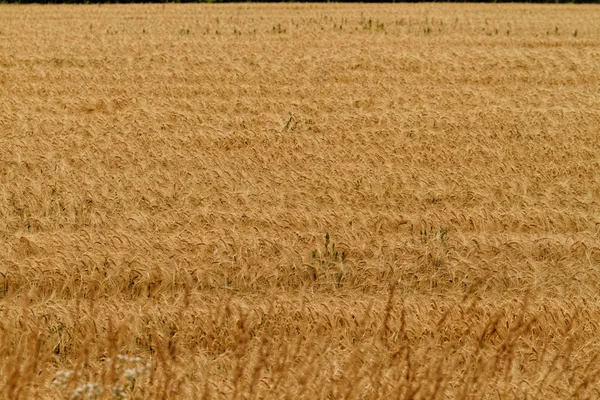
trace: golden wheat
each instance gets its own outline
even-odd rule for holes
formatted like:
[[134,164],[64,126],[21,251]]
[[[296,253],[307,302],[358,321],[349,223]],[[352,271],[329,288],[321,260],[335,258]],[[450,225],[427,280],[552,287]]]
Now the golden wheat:
[[0,394],[5,399],[348,398],[600,398],[600,138],[600,9],[593,6],[503,5],[170,5],[0,6]]

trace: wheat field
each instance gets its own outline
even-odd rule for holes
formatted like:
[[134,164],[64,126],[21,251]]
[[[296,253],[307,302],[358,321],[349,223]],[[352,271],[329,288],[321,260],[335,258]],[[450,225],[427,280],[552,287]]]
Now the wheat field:
[[354,4],[0,6],[0,399],[153,399],[600,398],[600,10],[597,6],[549,5]]

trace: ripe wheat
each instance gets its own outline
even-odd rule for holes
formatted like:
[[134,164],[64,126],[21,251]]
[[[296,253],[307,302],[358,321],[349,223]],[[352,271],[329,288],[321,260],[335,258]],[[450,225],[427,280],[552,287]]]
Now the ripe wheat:
[[170,5],[0,6],[0,396],[7,399],[352,398],[555,398],[600,396],[600,244],[600,138],[600,10],[594,6],[518,5]]

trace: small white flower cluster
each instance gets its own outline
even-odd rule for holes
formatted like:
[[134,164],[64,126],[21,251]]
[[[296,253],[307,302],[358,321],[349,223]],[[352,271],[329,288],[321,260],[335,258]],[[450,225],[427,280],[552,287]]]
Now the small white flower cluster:
[[[100,397],[103,391],[103,389],[99,384],[91,383],[85,383],[75,389],[70,397],[71,400],[88,399],[96,399]],[[70,378],[76,374],[73,370],[58,370],[53,380],[53,384],[63,389],[66,389],[66,385]]]
[[61,386],[65,385],[71,376],[73,375],[74,371],[70,370],[58,370],[55,377],[53,381],[53,384],[57,386]]
[[123,361],[133,363],[141,363],[142,361],[143,360],[139,357],[123,355],[124,354],[118,354],[117,357],[117,359]]
[[127,379],[128,380],[133,380],[137,379],[138,375],[138,370],[133,368],[129,369],[126,369],[124,370],[123,377]]
[[[116,370],[124,369],[124,373],[123,377],[130,379],[137,379],[139,375],[143,375],[149,373],[152,366],[150,362],[144,364],[144,360],[140,357],[130,356],[119,354],[116,358]],[[112,363],[112,359],[108,358],[106,360],[107,363]]]
[[[122,354],[118,354],[116,357],[118,365],[121,362],[138,363],[142,362],[142,361],[141,357],[131,356],[126,355]],[[112,363],[113,362],[112,358],[108,357],[104,360],[108,363]]]
[[[136,382],[141,378],[149,374],[151,367],[151,362],[144,364],[143,359],[139,357],[129,356],[120,354],[116,356],[116,362],[115,369],[122,372],[122,378],[112,387],[112,393],[114,398],[123,399],[127,397],[127,391],[133,391],[136,386]],[[110,359],[105,360],[109,363],[114,362]]]
[[[140,379],[149,375],[152,366],[150,362],[145,363],[141,357],[137,357],[119,354],[114,361],[108,357],[105,361],[109,364],[115,362],[115,368],[121,375],[117,382],[112,386],[112,397],[116,399],[124,399],[135,390],[136,384]],[[85,400],[99,399],[105,389],[99,384],[89,382],[81,385],[75,389],[70,397],[70,400]],[[77,378],[75,371],[71,370],[58,370],[52,384],[61,388],[64,392],[67,388],[67,382],[72,378]]]
[[71,395],[71,400],[86,399],[97,399],[103,393],[103,389],[100,385],[93,383],[87,383],[83,385],[78,387],[74,391],[72,397]]

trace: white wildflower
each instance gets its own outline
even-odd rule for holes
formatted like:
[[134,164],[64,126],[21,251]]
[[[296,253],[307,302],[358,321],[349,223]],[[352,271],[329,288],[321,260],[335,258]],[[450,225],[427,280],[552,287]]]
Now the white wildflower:
[[125,398],[126,395],[123,387],[116,385],[113,388],[112,392],[113,398],[117,398],[121,399]]
[[72,397],[71,395],[71,400],[84,399],[96,399],[101,395],[103,390],[101,386],[97,384],[93,383],[86,383],[81,386],[77,387],[74,391]]
[[137,379],[138,373],[137,369],[126,369],[123,374],[124,377],[129,380],[133,380]]
[[54,385],[61,386],[66,384],[66,383],[73,374],[73,370],[58,370],[55,377],[53,381]]

